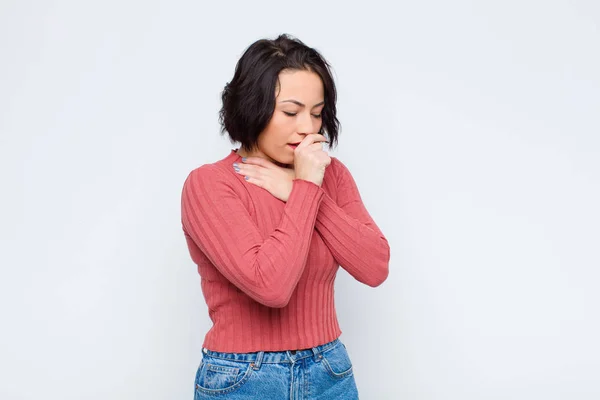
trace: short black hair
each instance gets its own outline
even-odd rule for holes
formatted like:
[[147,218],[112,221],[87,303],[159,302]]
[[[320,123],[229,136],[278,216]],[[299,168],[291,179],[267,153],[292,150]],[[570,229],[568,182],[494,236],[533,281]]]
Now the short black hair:
[[324,88],[324,107],[322,111],[322,124],[320,133],[328,137],[330,150],[337,144],[340,123],[336,115],[336,104],[337,96],[335,84],[331,72],[331,66],[318,51],[305,45],[302,41],[287,34],[281,34],[275,40],[259,39],[247,48],[237,63],[233,78],[225,87],[222,93],[222,107],[219,113],[219,121],[221,125],[221,134],[228,133],[232,143],[239,142],[244,149],[252,150],[257,147],[259,134],[265,129],[273,114],[275,107],[275,91],[278,84],[279,73],[284,69],[312,71],[321,77]]

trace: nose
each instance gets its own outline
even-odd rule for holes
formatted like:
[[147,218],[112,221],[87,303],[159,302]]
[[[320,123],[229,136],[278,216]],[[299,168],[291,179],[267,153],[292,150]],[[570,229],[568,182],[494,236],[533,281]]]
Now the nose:
[[315,129],[314,122],[311,117],[310,113],[302,113],[302,117],[298,119],[298,133],[302,135],[307,135],[313,133],[314,133]]

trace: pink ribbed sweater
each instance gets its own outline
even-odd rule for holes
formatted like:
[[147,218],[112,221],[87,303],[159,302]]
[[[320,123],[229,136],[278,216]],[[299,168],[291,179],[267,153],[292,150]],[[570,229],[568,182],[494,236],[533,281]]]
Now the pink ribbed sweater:
[[191,257],[197,265],[203,292],[213,326],[206,335],[203,346],[213,351],[228,352],[278,351],[311,348],[331,341],[341,335],[334,304],[334,280],[340,265],[358,281],[373,287],[380,285],[387,277],[390,252],[388,242],[363,205],[358,189],[348,169],[335,156],[327,167],[321,187],[303,179],[295,179],[288,201],[284,203],[264,189],[245,181],[243,176],[235,172],[232,165],[235,161],[241,164],[241,158],[233,148],[228,156],[212,164],[206,164],[192,171],[185,181],[182,194],[182,225]]

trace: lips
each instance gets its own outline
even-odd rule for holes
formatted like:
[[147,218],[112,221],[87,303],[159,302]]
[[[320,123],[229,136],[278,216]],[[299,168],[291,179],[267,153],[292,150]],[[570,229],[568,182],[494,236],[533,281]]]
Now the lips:
[[287,144],[290,146],[295,149],[300,143],[301,142],[296,142],[298,143],[293,143]]

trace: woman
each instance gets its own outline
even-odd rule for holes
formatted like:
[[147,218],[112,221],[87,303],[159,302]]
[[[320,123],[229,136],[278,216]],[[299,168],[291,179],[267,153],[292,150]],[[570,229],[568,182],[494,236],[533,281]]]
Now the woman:
[[198,267],[202,289],[213,325],[203,342],[203,356],[195,378],[195,400],[221,397],[231,399],[357,399],[358,395],[351,362],[345,347],[338,338],[341,334],[334,305],[334,279],[340,266],[360,282],[376,288],[387,278],[390,253],[388,242],[363,205],[355,181],[343,163],[322,149],[328,135],[331,147],[337,140],[339,123],[336,117],[336,90],[328,64],[317,51],[286,35],[273,40],[258,40],[247,49],[237,64],[233,79],[223,90],[220,123],[232,142],[241,142],[241,147],[217,162],[203,165],[190,173],[184,184],[182,196],[182,224],[191,256]]

